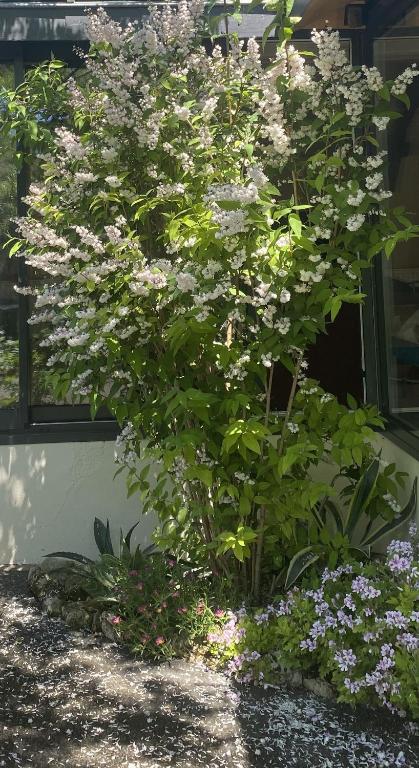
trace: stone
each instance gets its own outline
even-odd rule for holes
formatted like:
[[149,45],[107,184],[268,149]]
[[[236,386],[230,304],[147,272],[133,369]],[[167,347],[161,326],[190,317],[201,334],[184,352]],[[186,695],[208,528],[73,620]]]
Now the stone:
[[51,592],[56,591],[56,585],[53,579],[46,573],[36,566],[30,570],[28,576],[28,583],[29,587],[35,596],[41,599]]
[[46,597],[43,601],[43,607],[46,612],[49,616],[56,617],[61,616],[63,602],[58,596],[54,595]]
[[292,687],[303,687],[303,675],[301,671],[295,670],[288,670],[284,675],[284,681]]
[[61,614],[63,619],[68,626],[73,629],[77,629],[88,628],[90,625],[90,616],[88,611],[82,604],[72,603],[64,603],[62,607]]
[[105,612],[101,614],[100,621],[100,627],[103,634],[107,639],[113,642],[119,642],[119,635],[115,625],[111,621],[112,614]]
[[333,687],[325,681],[317,678],[305,678],[303,682],[304,687],[308,690],[317,695],[323,698],[330,699],[334,699],[335,695]]

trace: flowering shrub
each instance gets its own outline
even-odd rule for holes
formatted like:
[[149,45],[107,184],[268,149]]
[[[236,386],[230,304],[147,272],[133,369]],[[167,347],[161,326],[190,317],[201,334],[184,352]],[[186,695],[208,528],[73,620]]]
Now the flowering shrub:
[[[277,3],[280,44],[269,68],[263,67],[258,43],[251,39],[245,45],[225,30],[226,56],[217,41],[210,42],[203,0],[180,0],[175,9],[168,4],[152,8],[142,27],[120,26],[101,11],[89,18],[88,31],[92,42],[82,78],[65,80],[56,61],[30,72],[25,83],[2,100],[2,128],[22,140],[22,151],[40,160],[40,180],[29,189],[27,215],[18,222],[19,235],[10,250],[46,276],[44,286],[21,289],[35,297],[32,323],[39,324],[59,397],[68,391],[90,400],[93,414],[105,402],[120,422],[119,458],[128,471],[129,492],[142,491],[146,510],[158,512],[161,523],[157,536],[160,545],[210,564],[214,573],[235,574],[246,591],[258,596],[263,573],[284,565],[275,561],[296,539],[296,520],[311,521],[316,503],[331,488],[309,479],[309,468],[327,457],[337,461],[343,474],[367,467],[373,455],[372,427],[382,424],[374,407],[342,406],[307,376],[306,350],[336,317],[343,303],[360,303],[360,275],[382,248],[389,257],[397,243],[418,233],[401,209],[389,210],[383,172],[385,153],[378,150],[375,135],[396,115],[391,98],[407,104],[406,89],[418,72],[413,66],[386,84],[376,68],[352,69],[340,45],[338,34],[329,30],[312,32],[317,54],[308,63],[286,39],[290,20],[282,18],[283,0]],[[273,378],[287,370],[292,376],[284,415],[272,407]],[[391,508],[381,496],[381,508],[389,515]]]
[[260,682],[277,680],[283,668],[302,670],[310,674],[318,674],[335,685],[340,700],[352,703],[363,702],[380,704],[402,715],[419,716],[419,704],[417,688],[419,653],[417,600],[419,596],[418,546],[409,542],[395,540],[388,546],[386,563],[349,564],[332,571],[325,569],[318,587],[311,589],[294,589],[283,601],[250,615],[244,610],[231,616],[223,628],[210,633],[208,638],[212,652],[219,657],[238,680]]
[[227,585],[213,585],[203,574],[161,554],[143,555],[137,551],[135,568],[130,567],[124,560],[108,555],[102,555],[101,560],[91,568],[91,575],[83,585],[85,590],[99,607],[111,610],[111,620],[123,642],[127,643],[136,652],[149,659],[158,659],[186,655],[203,644],[210,630],[220,623],[225,615],[225,608],[234,598],[234,591]]

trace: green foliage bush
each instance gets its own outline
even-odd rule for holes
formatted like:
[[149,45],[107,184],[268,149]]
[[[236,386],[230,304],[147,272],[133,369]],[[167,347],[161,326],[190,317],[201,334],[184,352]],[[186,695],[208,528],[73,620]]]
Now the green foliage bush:
[[419,587],[418,546],[405,541],[393,541],[388,548],[386,562],[350,563],[333,571],[326,569],[317,583],[309,588],[295,588],[283,599],[262,610],[232,612],[223,628],[209,633],[210,650],[235,678],[246,682],[278,682],[284,670],[300,670],[308,677],[319,676],[333,684],[341,701],[381,705],[404,716],[419,718],[419,701],[417,685],[419,669],[418,611]]

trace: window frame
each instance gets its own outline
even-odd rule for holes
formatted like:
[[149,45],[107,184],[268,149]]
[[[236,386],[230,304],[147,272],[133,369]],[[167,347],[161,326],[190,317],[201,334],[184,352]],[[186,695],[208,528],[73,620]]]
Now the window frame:
[[[375,258],[371,268],[363,276],[363,290],[367,295],[363,310],[363,340],[366,363],[365,367],[366,397],[367,402],[375,403],[386,420],[385,436],[413,457],[419,460],[419,435],[417,430],[410,430],[402,419],[390,411],[389,382],[389,362],[387,346],[383,271],[385,255],[379,254]],[[374,42],[379,38],[409,36],[410,31],[402,29],[391,30],[406,13],[419,4],[419,0],[398,0],[397,5],[391,0],[380,0],[374,3],[370,0],[367,9],[365,37],[364,63],[370,66],[374,64]]]
[[[18,295],[19,376],[19,404],[14,408],[0,409],[0,444],[113,440],[119,431],[116,421],[105,414],[91,421],[89,406],[81,405],[69,406],[57,405],[31,407],[29,397],[31,378],[29,345],[28,300],[26,296]],[[385,342],[384,307],[382,284],[382,257],[378,256],[370,270],[365,273],[361,287],[368,296],[362,310],[361,329],[364,354],[363,373],[367,401],[376,403],[387,419],[387,436],[419,459],[419,439],[413,435],[393,416],[389,416],[387,380],[387,354]],[[373,64],[373,40],[381,36],[419,0],[398,0],[396,14],[393,0],[366,0],[366,26],[361,28],[346,28],[339,30],[342,37],[351,42],[351,57],[354,65]],[[34,40],[1,40],[0,63],[14,63],[16,84],[23,79],[25,65],[46,60],[51,54],[71,64],[75,64],[74,44],[86,48],[86,41],[75,39]],[[26,193],[27,183],[24,169],[17,177],[17,212],[20,216],[25,210],[20,198]],[[295,40],[308,40],[310,35],[310,30],[298,28],[294,36]],[[71,15],[82,13],[84,3],[66,7],[66,13]],[[111,15],[119,16],[124,4],[115,5],[104,2],[104,6],[112,9]],[[25,281],[25,264],[19,259],[18,280],[22,285]],[[134,2],[125,4],[134,17],[141,14],[136,13]],[[49,4],[50,15],[54,16],[54,3]],[[48,6],[43,5],[44,12],[48,10]]]

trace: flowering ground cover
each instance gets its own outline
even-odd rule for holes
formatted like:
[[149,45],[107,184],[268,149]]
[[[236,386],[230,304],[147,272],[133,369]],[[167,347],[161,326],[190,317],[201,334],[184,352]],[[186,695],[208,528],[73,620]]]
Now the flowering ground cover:
[[0,765],[9,768],[45,768],[50,765],[59,768],[162,768],[173,765],[179,768],[278,768],[282,766],[328,768],[417,768],[417,738],[408,724],[392,717],[362,710],[354,714],[349,709],[304,693],[236,687],[232,681],[199,665],[181,662],[156,666],[135,660],[120,647],[88,634],[69,632],[62,622],[42,615],[26,587],[26,574],[13,569],[2,569],[0,580]]

